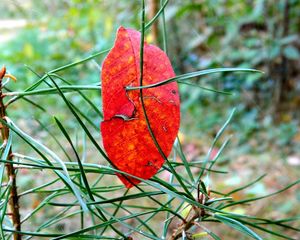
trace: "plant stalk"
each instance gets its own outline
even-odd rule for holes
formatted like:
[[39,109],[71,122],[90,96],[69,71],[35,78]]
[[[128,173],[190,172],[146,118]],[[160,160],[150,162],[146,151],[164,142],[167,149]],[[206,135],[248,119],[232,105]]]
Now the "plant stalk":
[[[11,216],[14,228],[15,228],[16,232],[14,232],[13,237],[14,240],[21,240],[21,234],[19,233],[21,230],[20,216],[19,207],[19,198],[17,193],[16,172],[15,167],[14,169],[13,163],[7,163],[6,166],[7,174],[9,181],[11,185],[10,190],[9,205],[10,211],[9,215]],[[2,92],[3,88],[2,81],[5,76],[5,74],[6,70],[4,66],[1,70],[0,79],[0,117],[5,120],[6,112],[6,108],[3,100],[4,96]],[[9,134],[9,129],[6,125],[2,125],[0,126],[1,130],[1,137],[3,141],[4,144],[6,144],[8,140]],[[7,159],[7,160],[11,162],[13,161],[13,157],[11,148],[10,146],[9,153]]]

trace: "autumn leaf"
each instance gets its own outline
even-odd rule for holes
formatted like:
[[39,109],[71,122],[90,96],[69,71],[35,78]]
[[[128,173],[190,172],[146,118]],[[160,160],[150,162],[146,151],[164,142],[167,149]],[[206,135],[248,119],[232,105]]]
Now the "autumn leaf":
[[[126,91],[126,86],[139,86],[140,62],[140,33],[137,31],[120,27],[117,33],[117,37],[114,46],[104,61],[102,69],[102,86],[103,108],[104,121],[101,124],[101,129],[104,147],[113,164],[120,170],[143,179],[149,179],[160,169],[164,162],[164,159],[159,152],[153,141],[149,132],[142,108],[140,97],[140,91],[136,90]],[[173,82],[162,86],[143,90],[143,95],[144,103],[151,127],[156,138],[162,150],[167,157],[169,155],[178,132],[180,119],[180,103],[177,83]],[[167,56],[162,50],[155,46],[144,43],[143,84],[146,85],[155,83],[175,76],[170,62]],[[136,179],[124,176],[119,174],[118,176],[128,189],[141,181]]]

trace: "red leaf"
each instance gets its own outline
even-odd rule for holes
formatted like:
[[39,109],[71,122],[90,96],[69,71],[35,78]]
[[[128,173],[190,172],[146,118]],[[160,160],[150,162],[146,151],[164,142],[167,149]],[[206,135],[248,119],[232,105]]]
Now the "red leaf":
[[[151,137],[143,114],[140,98],[139,90],[126,91],[125,86],[139,86],[140,37],[140,33],[137,31],[120,27],[117,33],[117,37],[114,46],[104,61],[102,69],[102,86],[103,108],[104,120],[101,124],[101,129],[104,147],[109,157],[115,166],[120,170],[144,179],[149,179],[160,169],[164,162]],[[147,114],[149,118],[150,124],[155,136],[165,155],[168,156],[171,150],[179,128],[180,116],[180,106],[177,82],[173,82],[162,86],[143,90],[144,101]],[[143,85],[152,84],[175,76],[170,62],[166,54],[156,46],[144,43],[144,64]],[[139,182],[137,179],[122,176],[117,174],[128,189]]]

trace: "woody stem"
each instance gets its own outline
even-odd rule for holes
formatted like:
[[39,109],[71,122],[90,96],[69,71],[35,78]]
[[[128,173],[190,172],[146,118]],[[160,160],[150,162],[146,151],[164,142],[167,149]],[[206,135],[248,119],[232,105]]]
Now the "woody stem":
[[[6,163],[6,167],[8,179],[10,183],[10,194],[9,201],[10,215],[12,219],[13,224],[16,231],[13,235],[14,240],[21,240],[21,235],[19,232],[21,229],[20,219],[19,204],[17,190],[16,175],[16,171],[13,165],[13,157],[11,148],[10,146],[8,155],[6,159],[12,163]],[[6,108],[3,100],[4,96],[2,92],[3,88],[2,81],[4,76],[0,76],[0,115],[1,119],[5,120],[6,112]],[[9,128],[5,125],[2,124],[1,129],[1,137],[5,146],[7,143],[9,135]]]
[[188,230],[194,225],[194,221],[198,218],[199,218],[199,214],[198,209],[193,209],[195,210],[190,211],[189,215],[187,217],[186,222],[184,222],[173,232],[172,236],[170,236],[169,240],[175,240],[180,238],[181,236],[182,238],[183,231],[187,231]]

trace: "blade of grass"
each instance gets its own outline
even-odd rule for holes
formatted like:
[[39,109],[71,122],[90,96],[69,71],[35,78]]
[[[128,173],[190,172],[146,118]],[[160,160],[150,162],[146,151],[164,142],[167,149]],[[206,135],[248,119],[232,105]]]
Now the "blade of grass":
[[257,72],[262,73],[261,71],[253,69],[241,68],[214,68],[216,69],[212,69],[197,71],[184,74],[165,80],[152,84],[140,86],[128,86],[127,85],[126,90],[130,91],[131,90],[138,90],[143,89],[152,88],[164,85],[172,82],[179,81],[187,80],[193,78],[205,75],[217,73],[226,72],[238,72],[236,71],[243,72]]
[[84,209],[87,210],[87,208],[80,194],[76,188],[75,187],[71,179],[70,178],[66,167],[62,160],[53,152],[49,149],[28,135],[16,126],[10,118],[6,117],[5,120],[1,119],[0,120],[1,123],[8,126],[10,129],[16,133],[24,140],[33,147],[35,151],[37,151],[50,165],[51,163],[42,153],[39,149],[40,149],[46,153],[62,167],[64,174],[60,172],[56,171],[56,175],[57,173],[61,178],[70,188],[81,204]]
[[259,236],[253,231],[240,222],[235,220],[235,219],[230,218],[223,215],[215,214],[214,213],[214,217],[218,220],[227,225],[249,236],[254,239],[261,240],[263,239]]
[[58,91],[59,91],[60,95],[66,104],[69,109],[76,119],[88,137],[96,148],[107,161],[113,166],[115,166],[114,165],[108,157],[103,150],[96,141],[88,129],[82,121],[79,116],[73,108],[73,107],[67,99],[54,80],[50,75],[48,75],[50,79],[51,79]]
[[[95,140],[90,133],[87,128],[78,115],[75,111],[72,105],[66,98],[62,91],[61,91],[59,87],[54,80],[50,75],[48,75],[52,82],[55,86],[59,92],[64,101],[72,113],[78,121],[81,126],[92,142],[95,146],[100,152],[104,158],[108,161],[114,166],[111,161],[106,155],[102,149]],[[122,236],[123,234],[121,233],[116,229],[112,226],[111,226],[115,232]],[[106,217],[104,216],[105,221],[107,221]]]
[[177,82],[180,84],[188,85],[191,86],[195,87],[208,91],[220,94],[227,95],[234,95],[230,92],[222,91],[210,88],[205,87],[195,84],[188,82],[186,82],[178,80]]
[[[24,96],[43,95],[55,94],[59,93],[57,89],[53,87],[52,88],[48,88],[35,90],[30,91],[16,92],[11,92],[5,93],[5,96],[16,96],[20,97]],[[77,92],[80,90],[94,90],[98,91],[102,89],[101,88],[100,86],[86,85],[73,85],[69,86],[60,86],[61,91],[65,92]]]
[[[49,233],[29,232],[31,231],[16,231],[12,229],[10,229],[4,228],[4,231],[13,233],[16,232],[22,234],[20,235],[29,236],[33,236],[43,238],[47,238],[48,240],[51,236],[51,240],[53,238],[62,236],[61,234]],[[115,238],[113,237],[104,236],[88,235],[76,235],[77,238],[82,239],[110,239],[115,240]]]
[[163,8],[161,12],[161,18],[162,34],[163,48],[164,52],[168,55],[168,49],[167,32],[166,28],[165,13],[165,8],[164,3],[167,4],[168,2],[161,0],[160,1],[160,8]]
[[[43,76],[37,73],[33,68],[26,64],[24,64],[25,67],[39,78],[42,78]],[[43,82],[49,87],[51,88],[52,87],[51,84],[49,84],[46,80],[46,78]]]
[[[160,15],[164,13],[163,12],[165,8],[169,2],[169,0],[166,0],[161,6],[159,10],[156,14],[148,23],[144,25],[144,31],[145,30],[149,29],[153,23],[157,20]],[[141,32],[143,29],[143,28],[140,30]]]
[[70,207],[67,207],[54,216],[52,217],[41,225],[36,229],[36,232],[40,232],[41,230],[49,228],[52,225],[58,223],[63,220],[73,216],[79,214],[83,212],[82,210],[78,210],[74,212],[67,214],[66,214],[72,207],[73,206],[68,206]]
[[[165,240],[166,239],[168,232],[169,226],[171,222],[171,216],[170,212],[167,212],[166,215],[166,221],[165,219],[164,224],[162,236]],[[172,208],[171,204],[175,198],[168,195],[167,194],[167,198],[168,202],[167,207],[171,209]],[[169,183],[171,186],[174,180],[174,176],[171,172],[170,175],[168,183]],[[177,158],[177,155],[175,150],[173,150],[174,155],[173,156],[173,157],[174,162]],[[175,147],[178,143],[176,140],[175,145]],[[177,212],[179,211],[174,210]]]
[[216,144],[219,139],[229,124],[233,117],[236,110],[235,107],[231,112],[228,118],[221,128],[218,132],[214,139],[212,144],[206,156],[205,160],[202,165],[202,167],[203,167],[198,176],[197,182],[199,182],[202,177],[204,173],[204,169],[206,166],[211,155],[212,151]]
[[6,213],[8,206],[9,199],[10,195],[10,184],[8,184],[8,185],[3,191],[2,189],[1,198],[5,201],[2,201],[3,205],[1,203],[0,213],[1,211],[0,222],[0,233],[1,239],[5,239],[5,236],[3,226],[4,226],[3,223]]
[[[22,99],[26,102],[32,105],[40,110],[44,112],[47,112],[47,110],[43,107],[33,101],[28,98],[23,97]],[[6,104],[6,108],[8,105],[9,104]]]
[[[81,234],[85,232],[90,231],[94,229],[105,227],[105,226],[115,224],[113,223],[119,222],[115,219],[113,219],[108,221],[107,221],[103,223],[98,224],[93,226],[87,227],[84,229],[77,231],[72,232],[58,237],[53,238],[53,240],[55,240],[64,239],[73,236],[77,236],[75,235]],[[129,219],[133,219],[137,217],[153,213],[154,212],[156,212],[156,210],[152,211],[151,211],[140,213],[132,214],[128,216],[120,217],[118,220],[123,222]]]
[[255,201],[266,198],[276,195],[283,192],[292,187],[299,184],[300,183],[300,179],[299,179],[289,184],[285,187],[277,191],[270,194],[265,195],[263,196],[251,198],[233,202],[228,204],[224,206],[223,205],[223,209],[232,206],[240,204],[243,204]]
[[38,119],[35,120],[39,123],[39,124],[47,133],[50,137],[52,137],[62,151],[69,161],[71,161],[71,158],[67,152],[64,147],[60,142],[57,137],[53,134],[52,133],[45,124],[44,124]]
[[29,219],[35,214],[39,211],[46,205],[49,203],[47,202],[54,198],[56,198],[56,197],[61,195],[65,195],[65,193],[59,193],[55,192],[49,195],[40,202],[32,211],[25,215],[21,221],[21,223],[23,223],[27,221]]
[[208,166],[207,177],[207,184],[209,187],[210,182],[209,184],[211,170],[214,165],[222,153],[225,148],[228,144],[231,138],[230,136],[229,138],[227,138],[221,146],[216,154],[210,163],[209,168]]
[[[7,141],[3,143],[5,147],[4,148],[3,152],[1,154],[1,159],[8,160],[8,156],[9,156],[12,144],[12,134],[9,134],[8,137]],[[3,182],[3,178],[5,169],[5,164],[1,164],[0,169],[0,186],[1,186]],[[9,161],[6,163],[10,163],[13,161]],[[0,194],[2,190],[0,187]]]
[[[143,94],[143,90],[141,87],[139,90],[140,95],[140,99],[144,117],[147,124],[147,127],[150,135],[156,147],[160,154],[166,162],[172,173],[185,191],[187,195],[188,195],[192,198],[193,197],[183,182],[181,178],[176,172],[168,160],[167,157],[162,150],[155,136],[151,127],[149,119],[146,111]],[[141,28],[140,51],[140,70],[139,83],[142,88],[143,85],[143,76],[144,46],[144,42],[145,22],[145,4],[144,0],[142,0],[142,9],[141,24]]]
[[106,50],[101,51],[97,53],[91,55],[83,59],[76,61],[73,62],[68,64],[61,67],[59,67],[48,72],[51,73],[49,74],[60,72],[58,71],[62,71],[64,70],[75,66],[81,64],[90,60],[104,54],[109,52],[110,49],[106,49]]
[[[103,114],[102,113],[99,109],[99,105],[98,108],[81,90],[82,89],[77,89],[77,91],[81,96],[94,110],[97,114],[103,118]],[[56,74],[50,74],[50,75],[55,77],[59,79],[70,86],[75,86],[73,85],[69,82],[67,81],[63,78]],[[98,88],[98,92],[101,88],[101,85],[97,83],[96,85]]]
[[[29,87],[24,90],[27,91],[31,91],[38,87],[41,83],[45,81],[45,80],[49,74],[58,73],[56,72],[62,71],[71,67],[81,64],[90,60],[94,58],[103,54],[107,53],[110,49],[108,49],[91,55],[85,58],[68,64],[58,68],[52,70],[47,73],[43,76],[35,83]],[[6,104],[7,106],[19,99],[23,97],[21,96],[17,96],[12,98]]]
[[[84,168],[81,162],[81,160],[73,143],[70,136],[69,135],[66,130],[61,123],[55,116],[54,119],[56,123],[60,129],[70,145],[76,158],[79,168],[81,177],[82,177],[84,185],[87,191],[89,196],[92,201],[95,201],[95,199],[92,192],[88,182]],[[99,211],[101,211],[100,209]]]
[[57,177],[57,178],[51,181],[41,185],[37,187],[32,188],[23,192],[19,194],[19,198],[20,197],[24,196],[28,194],[34,193],[40,189],[42,189],[48,186],[52,186],[50,185],[54,184],[59,181],[59,177]]
[[237,192],[244,190],[244,189],[249,187],[253,185],[263,179],[266,175],[267,174],[264,174],[262,175],[253,181],[241,187],[235,189],[225,194],[227,195],[224,196],[229,196]]
[[[118,206],[124,211],[127,213],[132,214],[132,212],[127,208],[131,207],[131,206],[124,204],[115,204],[113,201],[112,203],[111,202],[112,206],[115,210],[116,206]],[[138,217],[136,219],[139,223],[140,221],[140,226],[145,226],[143,227],[147,228],[155,237],[156,235],[153,229],[148,225],[146,221],[144,221]],[[110,199],[103,198],[105,197],[99,195],[96,193],[94,194],[103,200],[101,201],[106,201]],[[156,208],[146,208],[140,207],[140,209],[147,210],[152,210]],[[149,197],[147,196],[146,195],[150,192],[144,192],[146,193],[141,193],[145,195],[145,197]],[[153,194],[149,194],[150,198],[152,195]],[[125,201],[125,199],[122,200]]]
[[255,228],[261,230],[263,232],[265,232],[273,235],[276,236],[286,239],[292,240],[296,240],[295,239],[283,234],[282,232],[276,232],[272,230],[268,229],[264,227],[259,226],[256,224],[252,223],[248,221],[246,221],[239,219],[240,222],[246,225],[248,225],[252,227],[253,228]]
[[190,166],[183,152],[181,143],[179,138],[177,136],[177,144],[178,148],[176,149],[184,165],[185,169],[187,172],[190,178],[192,183],[194,183],[195,182],[194,177],[191,171]]

